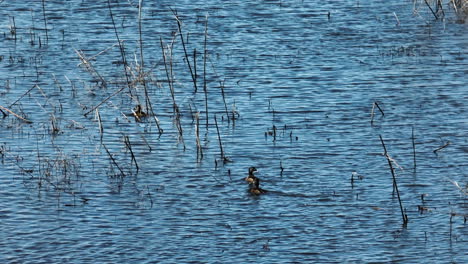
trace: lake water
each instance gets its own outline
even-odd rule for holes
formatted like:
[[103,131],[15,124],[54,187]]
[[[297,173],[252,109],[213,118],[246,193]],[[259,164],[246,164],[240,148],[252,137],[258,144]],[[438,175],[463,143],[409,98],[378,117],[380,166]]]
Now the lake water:
[[[24,122],[10,113],[0,121],[1,149],[0,182],[0,263],[249,263],[466,263],[468,246],[467,197],[468,107],[468,24],[461,23],[445,4],[445,19],[435,20],[427,5],[410,1],[177,1],[143,1],[140,42],[138,0],[112,2],[112,18],[106,1],[45,1],[0,2],[0,105],[33,123]],[[383,138],[395,170],[401,201],[409,220],[405,226],[379,135]],[[252,165],[268,194],[253,197],[243,179]],[[173,11],[178,14],[187,55],[198,90],[194,86]],[[133,117],[132,110],[138,104],[152,114],[139,122]],[[203,157],[197,156],[196,112],[200,112],[199,131]],[[117,40],[116,31],[125,52],[126,68]],[[204,82],[207,86],[208,126],[206,117]],[[221,158],[220,137],[226,162]],[[156,117],[163,133],[157,132]],[[167,57],[162,56],[161,41]],[[174,101],[169,85],[173,85]],[[79,51],[87,64],[80,60]]]

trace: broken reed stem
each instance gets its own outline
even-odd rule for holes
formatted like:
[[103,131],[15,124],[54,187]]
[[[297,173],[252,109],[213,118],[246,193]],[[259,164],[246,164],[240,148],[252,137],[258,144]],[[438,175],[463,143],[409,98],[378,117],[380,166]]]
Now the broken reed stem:
[[393,166],[391,160],[391,159],[388,154],[385,144],[381,135],[379,135],[380,139],[381,142],[384,149],[384,155],[386,158],[388,162],[389,167],[392,175],[393,181],[393,185],[396,191],[402,216],[403,224],[406,225],[408,221],[408,218],[404,211],[397,184]]
[[206,70],[207,48],[207,38],[208,30],[207,32],[208,24],[208,15],[206,15],[205,30],[204,45],[204,49],[203,68],[203,85],[205,97],[205,106],[206,126],[206,130],[208,130],[208,126],[209,120],[208,115],[209,117],[208,110],[208,93],[207,89]]
[[81,50],[79,51],[75,49],[75,51],[82,62],[79,64],[78,65],[82,64],[91,75],[95,75],[94,77],[100,78],[99,79],[104,87],[106,88],[107,87],[107,83],[104,79],[99,73],[93,66],[90,61],[90,59],[87,59],[85,55]]
[[150,208],[154,207],[153,206],[153,201],[152,196],[150,192],[149,186],[147,184],[146,188],[147,186],[148,195],[150,200],[151,206]]
[[442,0],[437,0],[436,9],[435,13],[438,14],[440,10],[442,13],[442,17],[445,17],[445,13],[443,9],[442,2]]
[[42,6],[43,14],[44,22],[46,37],[46,42],[48,45],[48,36],[47,21],[45,11],[45,0],[42,0]]
[[163,42],[161,36],[160,39],[160,43],[162,51],[163,58],[165,69],[167,79],[171,94],[171,95],[173,102],[173,109],[175,116],[176,120],[175,120],[178,131],[179,140],[183,141],[184,151],[186,147],[183,138],[183,132],[180,120],[180,113],[178,105],[176,104],[175,95],[173,84],[172,63],[172,46],[174,39],[173,40],[171,45],[171,49],[169,49],[170,53],[169,63],[169,67],[168,69],[166,54]]
[[161,135],[164,131],[161,127],[160,125],[160,121],[156,114],[155,114],[153,109],[152,104],[147,93],[146,85],[145,87],[146,103],[148,107],[147,108],[151,114],[151,115],[155,121],[156,124],[158,129],[158,133]]
[[84,113],[85,118],[89,113],[91,113],[92,112],[99,107],[104,103],[114,96],[123,91],[126,87],[123,87],[121,88],[112,94],[110,95],[102,101],[97,105],[91,108],[88,112]]
[[414,131],[414,127],[412,127],[412,141],[413,153],[413,157],[414,171],[416,171],[416,153],[415,142]]
[[377,107],[383,117],[385,115],[382,109],[377,102],[374,102],[374,103]]
[[229,115],[226,102],[224,91],[224,87],[225,79],[221,81],[220,78],[219,74],[217,72],[211,59],[209,59],[212,69],[215,75],[215,78],[219,80],[222,95],[225,111],[226,115],[227,115],[228,121],[229,123]]
[[436,20],[437,18],[438,20],[438,16],[437,15],[431,7],[430,4],[426,1],[428,0],[424,0],[426,4],[434,16]]
[[142,12],[141,14],[142,8],[142,0],[139,0],[138,20],[139,40],[140,55],[140,59],[139,78],[142,78],[143,76],[143,83],[145,87],[145,93],[146,91],[146,87],[144,79],[144,65],[143,48],[142,29],[141,20],[142,22]]
[[144,136],[140,134],[141,137],[143,141],[147,146],[150,152],[152,151],[152,147],[150,145],[147,141],[145,137]]
[[400,21],[396,13],[394,11],[393,14],[396,20],[397,24],[398,27],[400,25]]
[[26,95],[29,94],[30,91],[35,88],[37,84],[34,84],[31,88],[18,98],[18,99],[8,106],[8,108],[11,108],[13,106],[19,101]]
[[139,167],[137,162],[133,151],[131,145],[130,141],[128,136],[124,136],[124,141],[126,146],[129,150],[130,151],[132,160],[135,164],[137,170],[137,174],[139,171]]
[[180,119],[180,112],[178,106],[176,109],[176,126],[178,130],[179,134],[178,132],[179,137],[179,141],[182,141],[184,150],[184,152],[186,148],[183,136],[183,130]]
[[130,95],[132,95],[131,87],[130,86],[129,75],[127,69],[127,64],[125,52],[124,47],[121,41],[120,40],[116,27],[112,11],[110,0],[108,0],[108,7],[110,14],[114,30],[119,46],[120,51],[122,59],[122,63],[124,70],[125,75],[127,84],[127,86],[129,90]]
[[0,109],[9,113],[13,115],[17,118],[27,123],[33,123],[33,122],[27,119],[26,119],[15,113],[9,109],[0,105]]
[[193,52],[193,59],[194,69],[195,83],[196,81],[197,75],[197,71],[196,56],[197,56],[196,47]]
[[52,134],[54,135],[58,134],[60,132],[60,128],[57,126],[57,122],[54,114],[52,112],[51,117]]
[[214,116],[215,124],[217,132],[219,145],[221,154],[221,159],[224,161],[225,158],[223,149],[222,144],[221,138],[218,125],[217,121],[216,114]]
[[442,146],[441,146],[434,150],[433,151],[434,154],[437,154],[438,151],[443,149],[450,145],[451,143],[452,142],[448,141]]
[[102,145],[106,151],[110,158],[112,162],[118,169],[121,173],[121,174],[124,178],[126,175],[121,168],[120,168],[115,160],[112,155],[104,144],[102,144]]
[[15,20],[14,16],[11,16],[12,19],[9,21],[13,24],[9,26],[10,28],[10,34],[13,35],[13,36],[16,44],[17,38],[17,32],[16,27]]
[[198,111],[195,115],[196,123],[196,135],[197,153],[197,160],[200,161],[203,159],[203,153],[201,145],[200,137],[199,126],[199,113]]
[[143,83],[144,88],[146,109],[151,112],[151,114],[154,119],[158,129],[159,134],[163,134],[163,130],[160,125],[160,122],[157,116],[154,112],[149,96],[145,78],[144,67],[143,43],[142,32],[142,8],[143,0],[139,0],[139,22],[138,20],[139,27],[139,32],[140,54],[140,61],[139,75],[138,79]]
[[[166,76],[169,87],[170,90],[173,103],[173,110],[175,113],[177,106],[175,98],[175,94],[173,86],[172,78],[172,74],[171,74],[169,69],[168,68],[167,62],[166,55],[163,42],[161,36],[160,39],[160,43],[162,51],[164,65],[165,67]],[[172,57],[172,52],[171,55]]]
[[371,115],[371,125],[373,124],[375,109],[376,106],[380,112],[382,116],[384,116],[384,112],[383,111],[380,107],[378,103],[375,101],[374,101],[372,106]]
[[220,85],[222,97],[225,109],[225,112],[228,120],[228,124],[230,121],[229,113],[228,111],[226,102],[224,90],[224,86],[225,80],[221,81],[223,82],[220,81]]
[[274,137],[273,141],[276,141],[276,131],[277,129],[275,125],[274,124],[272,128],[273,130],[273,139]]
[[102,141],[103,133],[103,129],[101,117],[99,111],[99,109],[96,109],[95,113],[95,117],[97,118],[99,130],[101,138]]
[[194,86],[195,91],[193,92],[197,93],[197,86],[196,77],[193,70],[192,69],[188,55],[181,27],[181,22],[177,14],[177,11],[171,9],[176,19],[180,36],[184,52],[186,61],[191,75]]

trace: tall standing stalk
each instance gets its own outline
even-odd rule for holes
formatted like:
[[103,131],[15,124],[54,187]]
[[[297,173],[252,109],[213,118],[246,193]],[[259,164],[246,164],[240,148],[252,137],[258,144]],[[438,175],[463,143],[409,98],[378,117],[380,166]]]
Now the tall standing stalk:
[[198,89],[197,88],[196,76],[193,70],[189,60],[187,51],[184,38],[183,36],[181,22],[175,10],[172,10],[173,13],[176,19],[180,36],[184,52],[186,61],[191,75],[194,86],[194,92],[196,93]]
[[412,127],[412,139],[413,155],[413,160],[414,168],[414,172],[416,172],[416,155],[415,142],[414,131],[414,127]]
[[201,161],[203,158],[203,152],[200,139],[199,124],[199,113],[198,111],[195,115],[196,121],[196,135],[197,153],[197,161]]
[[42,4],[43,14],[44,22],[46,37],[46,42],[48,45],[48,35],[47,22],[45,12],[45,0],[42,0]]
[[144,65],[143,47],[142,28],[142,10],[143,0],[139,0],[139,14],[138,18],[139,32],[140,59],[139,78],[142,83],[144,88],[145,98],[146,109],[151,112],[151,115],[154,119],[158,129],[159,134],[163,134],[163,129],[161,128],[159,119],[158,118],[154,112],[149,96],[145,78]]
[[208,111],[208,94],[207,87],[206,72],[206,68],[207,50],[207,38],[208,30],[207,32],[208,26],[208,15],[206,15],[205,31],[204,46],[204,50],[203,69],[203,85],[205,97],[205,106],[206,126],[206,130],[208,130],[209,119],[208,116],[209,116]]
[[[172,100],[173,102],[173,109],[174,113],[178,111],[178,107],[176,103],[174,87],[173,86],[172,64],[172,60],[173,59],[169,58],[170,67],[168,69],[168,59],[167,59],[165,50],[162,38],[160,38],[160,44],[162,51],[163,60],[165,68],[166,76],[170,91]],[[172,52],[171,52],[170,56],[171,58],[172,56]]]
[[131,87],[130,84],[130,80],[129,75],[127,69],[127,64],[124,46],[120,40],[117,30],[113,14],[111,6],[110,0],[108,0],[108,7],[110,14],[114,30],[119,46],[120,51],[122,59],[122,63],[124,70],[125,75],[127,84],[129,91],[130,95],[132,95]]

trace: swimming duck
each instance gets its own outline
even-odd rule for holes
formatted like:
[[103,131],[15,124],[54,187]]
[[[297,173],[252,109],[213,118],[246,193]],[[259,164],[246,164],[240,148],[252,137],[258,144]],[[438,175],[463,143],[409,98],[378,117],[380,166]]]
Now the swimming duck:
[[133,114],[134,114],[136,118],[141,119],[139,118],[145,117],[147,116],[147,112],[146,114],[142,109],[141,105],[138,104],[133,110]]
[[249,183],[249,184],[254,183],[254,179],[256,179],[255,175],[254,177],[254,172],[255,172],[258,170],[254,167],[250,167],[249,170],[249,174],[245,179],[245,181]]
[[249,190],[249,192],[252,194],[257,195],[264,194],[268,191],[263,189],[262,189],[259,187],[260,183],[260,179],[255,177],[253,184],[253,188],[252,186]]

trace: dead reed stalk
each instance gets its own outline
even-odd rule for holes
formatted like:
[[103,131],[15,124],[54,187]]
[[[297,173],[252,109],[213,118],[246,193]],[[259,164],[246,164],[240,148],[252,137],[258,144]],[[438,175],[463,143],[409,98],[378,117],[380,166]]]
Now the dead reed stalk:
[[182,44],[186,61],[191,75],[194,86],[194,92],[197,93],[197,86],[196,75],[193,70],[189,60],[185,42],[182,31],[182,23],[178,16],[177,11],[172,9],[171,10],[177,22],[178,28],[178,29]]
[[221,93],[224,105],[225,111],[226,117],[227,115],[228,122],[229,124],[230,120],[229,114],[228,110],[225,96],[224,87],[225,80],[221,81],[220,80],[220,85]]
[[103,127],[101,117],[99,111],[99,109],[96,109],[95,114],[95,118],[96,118],[98,122],[98,126],[100,134],[101,139],[102,141],[103,133]]
[[216,113],[214,116],[215,124],[217,132],[218,139],[220,150],[221,156],[221,158],[224,162],[225,158],[225,157],[222,144],[221,138],[220,134],[217,120],[216,115]]
[[124,136],[124,141],[126,146],[129,151],[130,151],[132,160],[135,164],[135,166],[138,174],[139,171],[139,168],[136,158],[132,149],[132,147],[128,136]]
[[381,142],[384,149],[384,155],[386,158],[388,162],[389,167],[391,172],[393,181],[393,185],[396,191],[398,199],[402,217],[403,223],[403,225],[406,225],[408,221],[408,218],[404,211],[398,187],[394,170],[392,163],[392,160],[388,154],[384,141],[381,135],[379,135],[380,139]]
[[88,72],[93,76],[97,78],[101,81],[102,86],[107,87],[107,83],[104,79],[99,73],[93,66],[89,59],[87,59],[85,55],[81,50],[76,50],[75,48],[75,51],[80,59],[81,63],[78,65],[83,65]]
[[178,107],[176,103],[175,97],[175,93],[173,85],[172,63],[172,46],[173,42],[171,43],[170,50],[168,47],[169,56],[170,54],[169,61],[169,68],[168,65],[168,60],[162,39],[160,36],[160,44],[162,51],[163,60],[168,84],[170,91],[173,103],[173,111],[175,112]]
[[452,8],[454,9],[456,14],[458,17],[460,22],[465,23],[465,22],[468,17],[468,0],[450,0],[451,5],[452,3]]
[[383,111],[380,107],[378,103],[375,100],[372,105],[371,116],[371,126],[373,123],[374,119],[375,107],[377,107],[380,112],[382,116],[384,116],[384,112]]
[[17,118],[24,122],[29,123],[33,123],[33,122],[27,119],[22,117],[11,110],[7,108],[0,105],[0,109],[3,111],[5,111],[13,115]]
[[203,159],[203,152],[200,139],[199,122],[199,113],[198,111],[195,115],[196,122],[196,126],[195,128],[196,132],[196,136],[197,154],[197,160],[200,161]]
[[45,29],[46,37],[46,42],[48,45],[48,34],[47,21],[45,11],[45,0],[42,0],[42,6],[43,16]]
[[204,38],[204,49],[203,68],[203,80],[205,100],[205,108],[206,126],[206,130],[208,130],[208,126],[209,120],[208,115],[209,117],[208,110],[208,93],[207,88],[206,69],[206,61],[208,52],[207,51],[207,45],[208,25],[208,15],[206,15],[205,29]]
[[147,184],[146,188],[147,186],[148,196],[149,197],[151,206],[149,207],[152,208],[153,206],[153,201],[152,196],[150,192],[149,186]]
[[438,19],[438,17],[436,13],[432,8],[428,2],[426,1],[428,0],[424,0],[425,3],[428,7],[433,15],[434,15],[435,19]]
[[126,79],[127,86],[129,90],[130,95],[132,95],[132,92],[130,84],[130,80],[127,68],[127,63],[125,51],[123,44],[123,42],[121,42],[118,34],[115,22],[112,10],[110,0],[108,0],[108,8],[110,13],[111,19],[116,37],[119,45],[122,60],[122,64],[124,71]]
[[414,171],[416,171],[416,151],[415,142],[414,131],[414,127],[412,127],[412,141],[413,153],[413,157]]
[[60,131],[60,129],[58,125],[57,126],[57,121],[55,116],[52,112],[51,116],[51,120],[52,132],[50,132],[54,135],[57,135]]
[[140,60],[139,75],[138,79],[142,81],[144,89],[145,97],[146,98],[145,102],[147,110],[150,112],[157,126],[159,134],[163,134],[163,130],[160,125],[160,122],[157,116],[154,112],[150,99],[148,92],[148,89],[145,78],[144,65],[143,41],[142,32],[142,10],[143,0],[139,0],[139,5],[138,22],[139,34]]
[[125,177],[126,175],[122,169],[120,167],[116,161],[113,156],[109,151],[107,147],[106,148],[105,144],[102,144],[103,148],[105,149],[113,164],[117,167],[120,172],[122,177]]
[[452,142],[448,141],[443,145],[434,150],[433,149],[433,153],[437,155],[437,152],[449,146],[451,143]]
[[110,95],[98,104],[97,105],[93,107],[85,113],[84,112],[84,116],[86,116],[90,113],[94,111],[98,108],[103,104],[109,100],[109,99],[123,91],[126,87],[125,86],[121,88],[112,94]]
[[9,25],[10,34],[13,36],[14,36],[16,42],[16,36],[17,30],[15,22],[15,20],[14,16],[8,16],[12,19],[10,21],[11,25]]

